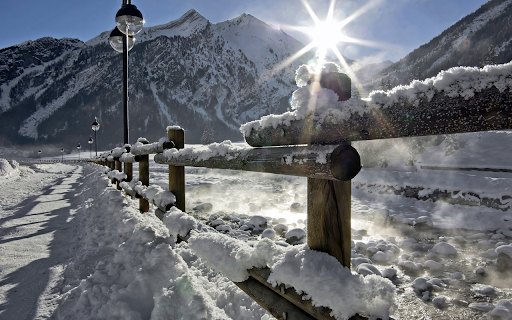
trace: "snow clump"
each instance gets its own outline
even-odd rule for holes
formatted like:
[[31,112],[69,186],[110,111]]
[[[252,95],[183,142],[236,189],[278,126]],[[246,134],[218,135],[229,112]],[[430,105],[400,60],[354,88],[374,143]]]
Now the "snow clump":
[[12,161],[16,164],[14,169],[12,165],[5,159],[0,159],[0,177],[4,177],[12,175],[15,171],[17,171],[18,166],[16,161]]
[[437,243],[432,249],[432,251],[438,254],[445,255],[453,255],[457,254],[457,250],[451,245],[445,242],[439,242],[441,243]]

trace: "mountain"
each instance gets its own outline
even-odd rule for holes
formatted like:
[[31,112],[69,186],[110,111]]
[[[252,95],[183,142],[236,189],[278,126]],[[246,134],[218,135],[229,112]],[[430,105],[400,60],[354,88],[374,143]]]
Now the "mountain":
[[422,80],[435,76],[441,71],[457,66],[483,67],[483,65],[509,63],[512,59],[512,0],[491,0],[482,6],[475,12],[463,18],[426,44],[418,48],[396,63],[384,69],[370,80],[362,85],[366,93],[376,89],[389,89],[398,85],[405,85],[416,79]]
[[[138,35],[135,46],[129,53],[129,83],[130,143],[142,136],[152,141],[166,135],[166,126],[179,125],[186,129],[186,143],[199,142],[205,128],[212,129],[216,142],[225,139],[242,140],[238,125],[270,113],[282,113],[289,107],[288,99],[296,88],[294,79],[296,67],[313,57],[311,52],[278,70],[274,68],[302,48],[303,44],[283,32],[247,14],[214,25],[194,10],[190,10],[180,18],[167,24],[146,28]],[[0,50],[0,144],[25,144],[30,143],[63,145],[71,149],[80,141],[83,145],[93,132],[90,126],[97,116],[101,125],[98,135],[99,149],[106,149],[122,142],[122,54],[115,52],[108,43],[109,32],[105,32],[85,43],[75,39],[42,38]]]

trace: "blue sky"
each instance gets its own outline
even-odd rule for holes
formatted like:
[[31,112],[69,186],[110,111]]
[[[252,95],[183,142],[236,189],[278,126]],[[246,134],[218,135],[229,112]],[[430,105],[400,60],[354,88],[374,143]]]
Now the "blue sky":
[[[347,25],[344,30],[346,34],[352,37],[382,43],[378,48],[356,45],[339,45],[342,53],[352,59],[381,61],[386,59],[397,61],[412,50],[429,41],[466,15],[475,11],[487,1],[483,0],[379,0],[378,4]],[[122,0],[2,0],[0,14],[1,31],[0,48],[6,47],[45,36],[57,38],[67,37],[76,38],[85,41],[113,28],[115,15],[121,4]],[[305,34],[286,28],[287,25],[304,26],[314,26],[313,21],[300,0],[133,0],[132,3],[136,5],[145,17],[147,27],[169,22],[178,18],[190,9],[194,9],[211,22],[215,23],[234,18],[243,13],[248,13],[265,22],[282,27],[284,31],[306,44],[311,40]],[[338,20],[345,18],[372,0],[338,0],[335,9],[335,16]],[[326,18],[330,0],[309,0],[310,5],[320,19]]]

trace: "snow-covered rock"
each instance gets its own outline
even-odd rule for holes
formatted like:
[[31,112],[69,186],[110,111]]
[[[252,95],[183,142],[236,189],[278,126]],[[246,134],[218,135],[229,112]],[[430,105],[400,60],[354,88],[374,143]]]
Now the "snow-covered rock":
[[450,299],[444,296],[438,296],[432,299],[432,304],[437,308],[444,308],[449,306],[450,304]]
[[356,272],[363,275],[363,276],[372,275],[377,275],[382,276],[381,272],[373,265],[368,263],[361,263],[363,264],[359,264],[356,269]]
[[432,271],[439,271],[443,269],[444,268],[443,264],[437,262],[432,260],[428,260],[424,262],[424,265]]
[[300,228],[294,228],[286,233],[285,236],[286,242],[293,245],[296,244],[300,244],[305,242],[306,237],[306,233],[304,229]]
[[444,242],[440,242],[435,245],[434,246],[431,251],[438,254],[445,255],[453,255],[457,254],[457,249],[448,243]]
[[494,309],[495,307],[492,303],[484,302],[475,302],[477,303],[473,303],[469,304],[469,308],[474,309],[479,311],[488,312]]
[[413,281],[412,286],[414,289],[420,292],[426,291],[432,289],[433,284],[429,282],[426,278],[418,277]]
[[276,235],[276,231],[273,229],[267,229],[263,231],[261,235],[261,238],[268,238],[272,240],[275,239]]
[[284,234],[283,233],[288,231],[288,226],[282,223],[277,223],[279,224],[274,225],[273,229],[275,230],[276,234],[280,236]]
[[397,276],[397,270],[394,268],[387,268],[382,271],[382,276],[386,278],[391,279]]

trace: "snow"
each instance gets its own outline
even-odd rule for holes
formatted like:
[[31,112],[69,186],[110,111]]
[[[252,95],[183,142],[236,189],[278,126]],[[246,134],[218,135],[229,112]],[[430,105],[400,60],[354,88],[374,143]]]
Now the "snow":
[[490,313],[493,316],[498,317],[503,320],[508,320],[512,319],[512,300],[507,300],[506,299],[498,301],[495,307]]
[[8,161],[4,159],[0,159],[0,177],[8,177],[15,174],[18,170],[18,163],[15,161],[13,161],[14,166],[11,165]]
[[[469,314],[468,318],[484,317],[483,311],[507,320],[506,300],[510,297],[510,282],[496,271],[496,260],[488,254],[512,251],[510,211],[473,206],[443,204],[406,198],[402,195],[375,194],[352,188],[352,237],[352,273],[329,256],[309,249],[306,245],[306,213],[294,211],[292,204],[306,205],[306,179],[280,175],[187,168],[187,208],[196,208],[186,214],[175,208],[164,214],[162,222],[151,213],[142,215],[138,212],[138,200],[127,197],[110,184],[104,167],[93,165],[39,164],[18,166],[11,161],[14,174],[0,176],[3,189],[0,198],[0,253],[11,258],[0,263],[0,301],[5,306],[2,316],[20,318],[32,308],[37,314],[58,319],[77,319],[100,318],[155,319],[174,317],[193,318],[199,315],[213,319],[272,319],[267,313],[233,284],[232,279],[244,279],[250,267],[269,267],[271,271],[270,283],[291,286],[311,298],[314,305],[330,307],[338,319],[342,319],[355,312],[378,317],[409,318],[403,312],[423,307],[430,316],[433,309],[446,315],[460,313]],[[365,169],[363,179],[353,181],[353,186],[390,180],[393,185],[408,184],[430,188],[447,186],[447,190],[471,190],[478,195],[509,195],[510,174],[482,172],[441,172],[416,168],[412,170]],[[155,201],[173,198],[167,188],[167,166],[157,164],[150,158],[151,185],[147,189],[135,180],[128,185]],[[199,157],[224,156],[245,150],[246,146],[229,142],[210,146],[186,146]],[[31,290],[34,281],[19,281],[26,270],[44,270],[46,274],[37,290]],[[36,298],[22,302],[16,297],[25,290]],[[22,202],[37,203],[38,209],[29,213],[30,205],[23,211]],[[493,154],[504,163],[508,162],[503,148]],[[41,269],[36,261],[45,254],[51,257]],[[435,232],[416,230],[418,224],[430,225]],[[485,297],[488,304],[472,300],[475,295]],[[287,234],[295,236],[294,245],[286,244]],[[456,298],[460,295],[472,305],[461,305]],[[27,248],[27,254],[18,259],[19,248]],[[178,235],[189,240],[175,245]],[[26,234],[46,230],[35,236],[23,238]],[[20,276],[7,280],[17,269]],[[1,241],[13,238],[12,245]],[[402,304],[405,295],[411,302]],[[442,176],[452,181],[443,183]],[[416,288],[419,293],[410,295]]]
[[213,157],[224,157],[229,160],[252,149],[252,148],[245,144],[239,143],[233,143],[228,140],[226,140],[220,143],[213,143],[205,146],[199,145],[188,145],[181,149],[172,149],[164,150],[163,155],[163,159],[179,159],[180,157],[193,159],[197,161],[207,160]]
[[118,181],[123,181],[127,179],[127,175],[124,173],[117,170],[112,170],[108,172],[107,176],[111,179],[115,179]]
[[512,258],[512,244],[508,245],[503,245],[496,248],[496,253],[501,254],[505,254]]
[[188,235],[190,231],[197,228],[197,222],[194,218],[183,212],[175,207],[172,207],[170,211],[165,214],[162,220],[164,224],[167,228],[172,236],[174,237],[174,240],[176,243],[178,234],[183,237]]
[[443,242],[439,242],[441,243],[437,243],[432,249],[432,251],[438,254],[447,255],[453,255],[457,254],[457,250],[451,245],[447,243]]
[[[292,246],[274,262],[268,281],[274,285],[283,283],[294,288],[312,298],[313,305],[330,307],[334,316],[341,319],[347,319],[356,313],[363,313],[384,319],[388,319],[390,313],[395,309],[395,287],[389,280],[376,275],[363,276],[352,274],[348,268],[343,268],[335,258],[324,253],[308,249],[304,246],[300,247]],[[350,288],[350,290],[340,290],[340,288]]]

